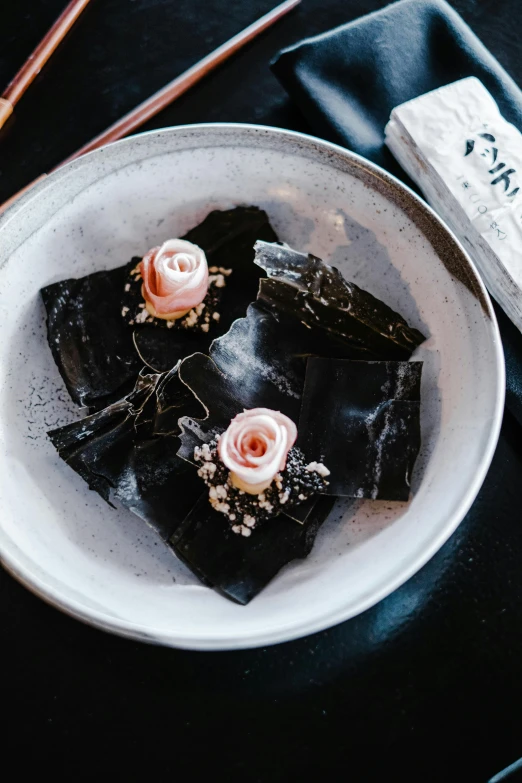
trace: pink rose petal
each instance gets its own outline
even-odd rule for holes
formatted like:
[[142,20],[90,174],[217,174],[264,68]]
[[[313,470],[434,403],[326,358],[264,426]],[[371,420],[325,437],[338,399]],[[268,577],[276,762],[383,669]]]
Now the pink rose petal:
[[297,429],[294,423],[282,413],[264,408],[257,408],[245,411],[234,418],[225,432],[221,435],[218,446],[220,458],[236,480],[242,485],[250,486],[257,493],[261,487],[267,488],[277,473],[285,467],[288,453],[294,444],[297,437]]
[[143,281],[142,291],[145,299],[159,316],[186,312],[201,303],[205,297],[208,289],[208,267],[204,251],[195,244],[179,239],[169,239],[162,246],[151,249],[143,258],[140,264],[140,270]]

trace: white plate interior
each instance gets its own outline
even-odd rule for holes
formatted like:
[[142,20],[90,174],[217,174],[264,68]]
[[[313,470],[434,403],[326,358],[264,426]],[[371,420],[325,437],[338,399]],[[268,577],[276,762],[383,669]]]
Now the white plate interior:
[[[496,325],[478,282],[466,287],[449,272],[428,239],[405,212],[377,172],[369,178],[366,164],[330,145],[285,132],[242,126],[196,126],[151,133],[121,142],[64,169],[14,207],[0,223],[0,498],[1,508],[0,547],[6,566],[37,592],[74,615],[119,633],[168,644],[207,649],[256,646],[299,636],[348,618],[379,600],[419,568],[450,535],[470,505],[484,477],[498,434],[503,398],[503,364]],[[244,203],[264,207],[281,239],[298,249],[310,251],[336,264],[347,277],[381,298],[429,337],[412,358],[424,360],[422,391],[422,449],[413,477],[414,500],[407,504],[340,500],[320,533],[309,559],[292,563],[247,607],[239,607],[201,585],[142,522],[125,509],[111,509],[57,456],[45,431],[79,416],[67,394],[47,345],[39,288],[57,280],[117,266],[171,236],[179,236],[214,209]],[[427,210],[406,196],[413,213]]]

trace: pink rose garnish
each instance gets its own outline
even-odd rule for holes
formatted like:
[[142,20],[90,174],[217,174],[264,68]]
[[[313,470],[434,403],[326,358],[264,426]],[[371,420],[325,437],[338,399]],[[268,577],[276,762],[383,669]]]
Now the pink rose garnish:
[[228,428],[219,439],[218,450],[221,460],[230,471],[230,479],[235,486],[251,494],[258,494],[269,486],[277,473],[285,468],[287,456],[297,437],[297,429],[293,421],[280,412],[264,408],[255,408],[239,414],[232,420]]
[[203,301],[208,289],[208,266],[204,251],[195,244],[179,239],[169,239],[160,247],[152,248],[143,258],[140,264],[140,270],[143,281],[142,292],[148,312],[155,317],[171,320],[181,317]]

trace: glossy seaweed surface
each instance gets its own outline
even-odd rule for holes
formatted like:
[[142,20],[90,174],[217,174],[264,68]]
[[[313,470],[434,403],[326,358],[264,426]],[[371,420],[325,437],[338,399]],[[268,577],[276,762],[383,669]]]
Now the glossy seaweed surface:
[[338,270],[311,254],[305,255],[281,244],[258,241],[255,247],[255,263],[267,272],[268,278],[261,282],[259,298],[268,305],[326,333],[341,340],[361,352],[361,358],[409,359],[414,349],[426,339],[419,331],[409,326],[405,319],[376,297],[344,279]]
[[312,358],[308,361],[299,426],[299,444],[308,459],[322,461],[329,469],[327,493],[337,496],[405,501],[409,497],[412,470],[420,447],[420,386],[422,362],[371,362]]
[[[287,562],[307,554],[337,495],[407,500],[411,471],[419,447],[419,396],[421,363],[396,360],[408,356],[423,337],[390,308],[342,279],[338,272],[320,260],[279,245],[257,242],[256,260],[270,276],[261,282],[258,299],[207,350],[188,355],[165,373],[141,372],[134,390],[102,411],[49,434],[63,459],[109,502],[114,497],[149,524],[202,581],[240,604],[249,602]],[[329,492],[258,525],[247,538],[232,531],[229,519],[209,506],[207,490],[193,463],[194,447],[213,440],[239,411],[257,407],[277,409],[299,423],[300,445],[310,461],[322,461],[331,469]],[[169,331],[151,328],[148,332],[169,338]]]
[[110,271],[100,271],[78,279],[71,278],[45,287],[41,292],[47,313],[48,341],[54,358],[71,397],[78,404],[96,411],[132,391],[138,373],[145,364],[155,372],[169,371],[181,359],[196,351],[207,351],[213,338],[226,332],[234,320],[244,314],[249,303],[256,298],[261,271],[252,263],[254,242],[261,237],[268,240],[277,239],[265,212],[255,207],[237,207],[232,210],[211,212],[202,223],[189,231],[183,238],[198,245],[205,251],[209,266],[223,266],[233,270],[227,281],[220,304],[220,322],[214,322],[208,334],[175,329],[161,330],[145,324],[130,327],[121,313],[125,300],[125,287],[131,270],[141,259],[135,258],[123,266]]

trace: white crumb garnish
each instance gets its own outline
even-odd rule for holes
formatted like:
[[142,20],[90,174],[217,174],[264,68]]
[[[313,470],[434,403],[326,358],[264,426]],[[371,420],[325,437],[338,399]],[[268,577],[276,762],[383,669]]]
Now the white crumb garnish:
[[201,331],[206,332],[210,331],[209,330],[209,324],[207,323],[205,323],[201,325]]
[[216,321],[219,321],[220,319],[220,314],[219,312],[215,312],[212,314],[212,318]]
[[219,269],[217,266],[211,266],[213,267],[209,267],[209,273],[214,274],[218,273]]
[[218,272],[227,277],[231,274],[233,270],[230,268],[219,267]]
[[184,320],[184,322],[185,326],[190,327],[194,326],[197,323],[198,319],[198,315],[194,309],[192,309],[187,315]]
[[228,497],[228,493],[226,487],[222,485],[217,485],[215,488],[217,497],[222,499],[226,499]]
[[254,517],[250,515],[245,515],[243,519],[243,524],[250,528],[254,527],[256,523],[255,517]]
[[167,328],[172,328],[174,325],[174,321],[172,320],[168,320],[167,323]]
[[123,305],[121,313],[123,317],[124,316],[129,312],[129,308],[126,306],[124,306]]
[[195,307],[196,314],[199,316],[201,315],[206,306],[203,302],[202,302]]
[[224,276],[220,273],[213,275],[209,275],[208,282],[209,280],[209,285],[214,284],[216,288],[221,288],[225,287],[226,283]]
[[227,515],[230,511],[230,507],[228,503],[222,502],[211,497],[210,502],[214,509],[219,512]]
[[217,469],[215,464],[212,462],[205,462],[197,471],[198,475],[205,480],[206,479],[211,479]]
[[306,466],[305,470],[309,472],[317,472],[320,476],[325,477],[330,475],[330,470],[322,463],[313,461]]
[[270,514],[273,510],[273,505],[269,502],[265,500],[259,502],[259,508],[264,509]]
[[130,283],[127,283],[124,288],[125,292],[129,292],[130,290]]
[[138,323],[144,323],[147,319],[149,315],[148,311],[146,309],[142,309],[135,317],[135,322]]
[[241,526],[241,535],[245,537],[249,537],[251,534],[251,530],[248,528],[244,526]]

